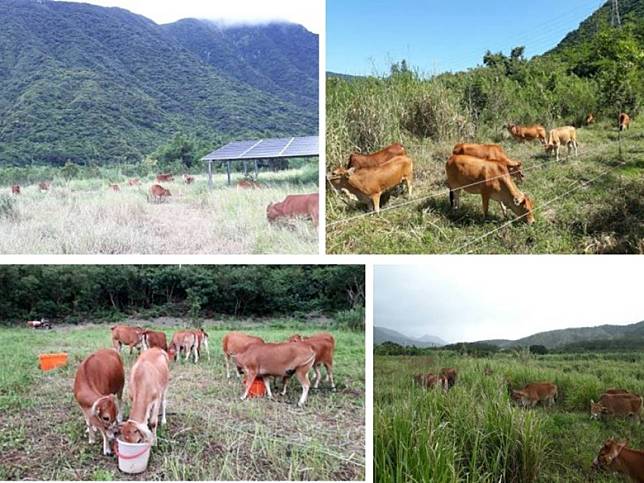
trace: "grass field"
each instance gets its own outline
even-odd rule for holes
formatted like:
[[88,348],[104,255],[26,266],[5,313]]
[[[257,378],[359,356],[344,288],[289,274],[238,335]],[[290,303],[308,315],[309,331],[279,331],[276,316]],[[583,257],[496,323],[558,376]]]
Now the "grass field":
[[[510,157],[523,161],[525,178],[518,188],[534,199],[536,222],[530,226],[519,221],[492,232],[505,223],[499,204],[491,201],[489,218],[484,219],[480,195],[462,194],[459,212],[451,212],[446,185],[445,164],[456,141],[439,143],[417,138],[401,139],[414,163],[413,198],[404,195],[392,196],[384,208],[390,208],[405,202],[401,207],[366,216],[366,207],[343,199],[327,186],[327,225],[326,244],[328,253],[644,253],[644,123],[634,122],[629,130],[622,134],[622,153],[620,157],[617,128],[603,123],[578,129],[579,156],[566,159],[565,154],[559,162],[545,156],[544,150],[537,142],[522,144],[506,138],[510,135],[500,130],[495,137],[469,141],[483,143],[500,142]],[[327,168],[347,161],[349,152],[340,152],[332,138],[327,146]],[[619,166],[622,159],[627,163]]]
[[[114,479],[167,480],[364,480],[365,436],[364,395],[365,383],[363,334],[332,329],[336,342],[334,373],[338,391],[334,392],[322,381],[320,389],[311,390],[306,406],[300,410],[296,405],[301,389],[297,382],[291,381],[285,397],[274,394],[275,400],[254,399],[241,402],[242,386],[238,378],[226,379],[220,340],[227,331],[223,326],[206,325],[212,360],[200,359],[198,364],[179,362],[171,364],[171,377],[168,396],[168,425],[159,429],[159,444],[154,447],[147,472],[133,477],[119,472],[115,458],[103,455],[99,437],[96,444],[89,446],[82,415],[71,393],[76,367],[92,351],[110,345],[109,324],[59,327],[50,331],[35,331],[27,329],[0,329],[0,342],[6,349],[0,356],[0,480],[110,480]],[[292,328],[282,325],[256,326],[247,331],[271,341],[283,340],[294,333],[306,334],[317,330]],[[60,351],[69,352],[69,366],[46,373],[37,368],[37,354]],[[175,320],[146,324],[163,330],[169,335],[182,325]],[[126,379],[136,358],[125,351]],[[128,401],[127,381],[124,400]],[[145,323],[132,320],[127,323]]]
[[[644,449],[644,433],[642,426],[628,420],[591,421],[589,412],[590,398],[596,400],[603,391],[612,387],[626,388],[639,394],[644,394],[643,357],[641,353],[617,354],[550,355],[527,359],[499,356],[492,358],[471,358],[437,350],[430,356],[404,357],[374,356],[374,471],[378,482],[422,481],[436,483],[459,481],[478,482],[609,482],[626,481],[621,475],[591,471],[591,463],[605,440],[612,436],[628,439],[630,447]],[[550,381],[558,384],[559,396],[554,408],[521,409],[510,403],[507,384],[514,388],[537,381]],[[442,367],[455,367],[459,372],[456,385],[448,392],[421,389],[412,384],[412,374],[424,372],[437,372]],[[484,376],[485,366],[494,370],[492,376]]]
[[[168,202],[152,203],[147,200],[148,190],[153,181],[151,177],[140,186],[128,187],[125,178],[120,181],[121,192],[111,192],[106,179],[75,180],[67,181],[56,177],[49,192],[41,192],[36,185],[24,187],[21,195],[11,196],[9,186],[0,186],[0,253],[9,254],[271,254],[276,253],[299,254],[318,254],[318,229],[308,220],[294,220],[284,225],[270,225],[266,218],[266,206],[271,202],[281,201],[289,194],[317,192],[318,171],[316,166],[277,172],[261,172],[259,179],[266,189],[250,190],[237,190],[234,184],[228,188],[225,175],[214,175],[214,189],[209,192],[206,175],[197,176],[193,184],[186,186],[178,176],[174,182],[160,183],[173,193]],[[242,176],[238,173],[232,180],[236,181]]]

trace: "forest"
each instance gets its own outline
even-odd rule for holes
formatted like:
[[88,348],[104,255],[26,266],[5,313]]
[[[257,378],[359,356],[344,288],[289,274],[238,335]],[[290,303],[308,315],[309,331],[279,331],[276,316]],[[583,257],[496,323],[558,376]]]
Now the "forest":
[[258,317],[277,316],[304,318],[310,314],[331,314],[339,324],[355,330],[364,329],[364,267],[352,265],[325,266],[321,265],[246,266],[152,265],[11,265],[0,267],[0,323],[8,325],[21,324],[28,318],[47,318],[68,323],[80,323],[85,318],[108,320],[118,320],[127,314],[141,317],[172,316],[193,318],[218,316],[243,317]]

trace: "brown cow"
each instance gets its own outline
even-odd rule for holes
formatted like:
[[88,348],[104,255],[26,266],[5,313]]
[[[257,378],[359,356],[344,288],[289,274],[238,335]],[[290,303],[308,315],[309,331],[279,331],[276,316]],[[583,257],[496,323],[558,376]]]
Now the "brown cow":
[[158,417],[161,413],[161,424],[166,425],[167,394],[169,378],[168,356],[166,352],[159,348],[152,348],[142,353],[138,358],[131,371],[128,388],[132,403],[128,420],[120,426],[120,436],[123,441],[131,443],[143,443],[156,444]]
[[177,331],[173,336],[168,350],[173,354],[174,360],[181,356],[181,351],[185,352],[185,361],[187,361],[192,353],[193,357],[194,363],[198,363],[197,337],[194,331],[189,330]]
[[156,179],[157,182],[172,182],[173,180],[173,175],[169,173],[159,173],[161,174],[157,174]]
[[346,168],[349,169],[353,167],[358,168],[377,166],[384,163],[397,156],[406,156],[406,151],[402,144],[398,143],[394,143],[376,152],[369,154],[363,154],[355,152],[350,155]]
[[315,363],[315,353],[309,344],[302,342],[286,342],[284,343],[259,343],[250,345],[245,351],[235,355],[236,365],[242,369],[246,376],[246,390],[240,399],[245,400],[256,377],[262,377],[269,398],[272,398],[268,376],[285,378],[295,375],[302,386],[302,393],[297,405],[302,407],[306,401],[310,385],[308,373]]
[[130,349],[129,353],[131,354],[133,348],[137,348],[140,354],[141,349],[146,350],[147,348],[145,340],[143,336],[144,329],[140,327],[135,327],[124,325],[117,325],[112,327],[111,328],[111,333],[112,343],[115,349],[120,353],[123,345],[127,345]]
[[261,189],[262,185],[254,180],[245,178],[239,181],[238,182],[236,186],[237,190],[244,189]]
[[420,386],[428,389],[436,387],[443,390],[448,391],[448,378],[443,375],[437,375],[429,373],[427,374],[418,374],[414,375],[414,381]]
[[533,407],[540,402],[545,405],[552,406],[555,402],[557,395],[557,386],[554,384],[545,382],[543,383],[534,383],[528,384],[523,388],[519,390],[511,390],[511,398],[520,405],[524,407]]
[[14,194],[21,194],[21,188],[19,185],[15,184],[11,186],[11,193]]
[[508,124],[506,127],[512,136],[516,139],[522,142],[531,141],[537,138],[543,145],[546,141],[546,130],[542,125],[536,124],[524,126],[516,125],[512,124]]
[[457,376],[457,370],[454,368],[442,368],[440,372],[440,376],[445,376],[447,379],[448,385],[448,389],[454,386],[456,382]]
[[512,160],[508,158],[502,147],[497,144],[481,144],[461,143],[454,146],[452,154],[459,155],[467,155],[501,163],[507,166],[510,174],[518,180],[522,180],[524,177],[521,171],[522,162],[518,160]]
[[[258,343],[264,343],[263,339],[259,337],[246,334],[239,332],[229,332],[222,338],[222,348],[225,360],[227,378],[230,378],[230,374],[229,365],[234,355],[245,351],[250,345]],[[235,371],[237,374],[239,377],[239,372]]]
[[616,472],[619,472],[628,476],[635,482],[644,483],[644,451],[632,449],[627,447],[628,441],[618,442],[612,438],[606,440],[598,455],[593,461],[592,468],[597,470],[606,468]]
[[335,169],[329,177],[329,181],[337,190],[345,190],[357,197],[359,201],[365,203],[378,214],[380,208],[380,198],[383,193],[405,181],[409,197],[412,193],[413,171],[413,162],[408,156],[397,156],[378,166],[348,169],[340,167]]
[[631,417],[639,422],[642,405],[642,397],[628,393],[606,393],[601,395],[599,400],[596,404],[592,399],[590,406],[591,418],[596,419],[603,415],[608,416],[622,416]]
[[153,201],[161,201],[171,195],[170,191],[157,184],[153,184],[149,189],[149,193]]
[[446,170],[449,190],[450,204],[452,208],[458,209],[459,205],[460,192],[463,188],[468,193],[481,194],[484,214],[487,217],[490,198],[500,202],[504,215],[506,215],[506,206],[530,225],[534,221],[532,200],[518,189],[512,181],[507,167],[499,163],[464,155],[452,155],[446,164]]
[[133,178],[128,180],[128,185],[131,186],[137,186],[141,184],[141,182],[139,178]]
[[41,181],[43,182],[39,182],[38,186],[41,191],[45,191],[49,190],[51,183],[47,181]]
[[117,184],[112,184],[108,187],[113,191],[115,192],[119,192],[120,190],[120,186]]
[[629,127],[631,120],[630,116],[627,114],[623,112],[619,114],[618,122],[619,127],[619,131],[623,131],[625,129],[629,129]]
[[114,439],[118,424],[122,422],[122,396],[125,378],[123,364],[119,354],[113,349],[100,349],[83,360],[77,370],[73,388],[74,396],[82,411],[86,422],[90,445],[95,442],[95,431],[99,430],[103,439],[103,455],[111,454],[109,442]]
[[288,195],[283,201],[269,204],[266,211],[268,221],[272,223],[281,218],[288,218],[302,216],[310,218],[313,222],[314,226],[318,226],[319,210],[319,193],[295,195]]
[[566,146],[568,150],[567,156],[569,156],[571,151],[571,147],[574,148],[575,156],[576,158],[578,154],[578,146],[576,138],[576,129],[572,126],[565,126],[563,127],[555,128],[549,131],[548,140],[547,144],[544,146],[546,153],[550,153],[553,149],[555,151],[556,159],[559,162],[559,150],[562,145]]
[[194,177],[190,175],[185,175],[184,173],[183,177],[184,183],[189,185],[193,183],[195,179]]
[[166,334],[164,332],[149,330],[151,329],[144,329],[143,334],[144,339],[145,343],[148,348],[157,347],[162,349],[166,352],[168,350]]
[[[316,355],[315,361],[313,367],[315,371],[315,382],[313,388],[318,389],[321,378],[321,373],[320,366],[324,365],[326,372],[326,381],[331,383],[331,388],[335,391],[336,387],[333,378],[333,356],[335,348],[335,340],[332,334],[326,332],[322,332],[304,338],[299,335],[293,335],[287,340],[290,342],[303,342],[309,345],[314,351]],[[286,381],[285,379],[282,395],[286,393]]]
[[589,113],[586,118],[585,123],[586,125],[590,125],[594,123],[595,121],[594,117],[592,113]]

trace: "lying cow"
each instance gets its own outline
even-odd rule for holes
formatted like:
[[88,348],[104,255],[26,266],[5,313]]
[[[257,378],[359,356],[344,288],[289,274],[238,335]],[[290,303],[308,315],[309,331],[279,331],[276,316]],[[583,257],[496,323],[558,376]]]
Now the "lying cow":
[[508,168],[500,163],[464,155],[452,155],[446,164],[447,183],[449,188],[450,206],[458,210],[460,198],[460,190],[475,194],[481,194],[484,214],[487,218],[490,198],[500,202],[504,215],[506,215],[506,205],[517,215],[522,217],[525,222],[531,225],[534,221],[532,200],[518,189],[511,179]]
[[538,139],[543,145],[546,141],[546,130],[542,125],[536,124],[531,125],[523,126],[512,124],[508,124],[506,127],[512,136],[516,139],[522,142]]
[[627,447],[627,441],[618,442],[612,438],[606,440],[598,455],[593,461],[592,468],[596,470],[603,469],[607,469],[627,475],[635,482],[644,483],[644,451],[637,450]]
[[129,353],[132,354],[132,349],[136,347],[139,353],[143,350],[147,349],[146,343],[144,337],[143,338],[144,329],[140,327],[135,327],[124,325],[118,325],[111,327],[112,346],[120,353],[123,345],[126,345],[130,348]]
[[244,189],[262,189],[263,186],[259,183],[258,182],[251,179],[243,179],[238,182],[236,186],[237,190]]
[[524,176],[521,171],[522,164],[521,161],[515,160],[508,158],[502,147],[497,144],[481,144],[461,143],[454,146],[452,154],[459,155],[467,155],[501,163],[507,166],[510,174],[518,180],[522,180]]
[[157,174],[156,179],[157,182],[172,182],[173,180],[173,175],[169,173],[159,173],[161,174]]
[[457,376],[457,370],[454,368],[442,368],[440,372],[440,375],[446,377],[448,385],[448,389],[454,386],[456,382]]
[[575,156],[576,158],[578,154],[578,146],[576,138],[576,129],[572,126],[565,126],[563,127],[555,128],[549,131],[548,140],[547,144],[545,146],[546,153],[550,153],[553,149],[556,156],[556,160],[559,161],[559,148],[564,145],[567,147],[568,151],[567,155],[570,156],[571,148],[574,148]]
[[142,353],[138,358],[132,369],[129,381],[128,389],[131,401],[131,407],[128,420],[120,426],[120,436],[123,441],[131,443],[143,443],[156,444],[157,427],[159,414],[161,414],[161,424],[166,425],[167,394],[169,378],[168,356],[166,352],[159,348],[152,348]]
[[261,343],[251,344],[245,351],[235,355],[236,364],[244,373],[246,377],[246,389],[240,400],[245,400],[256,377],[262,377],[269,398],[272,398],[269,380],[268,376],[285,378],[295,375],[302,386],[302,393],[297,406],[302,407],[306,401],[310,385],[308,373],[315,363],[315,353],[309,344],[302,342],[287,342],[283,343]]
[[[246,334],[239,332],[229,332],[222,338],[222,348],[225,360],[227,378],[230,378],[230,372],[229,365],[235,355],[245,351],[251,344],[264,343],[263,339],[259,337]],[[239,375],[238,371],[235,372]]]
[[100,431],[103,441],[103,455],[111,455],[110,441],[114,439],[117,428],[122,420],[122,396],[125,378],[123,363],[118,353],[113,349],[100,349],[83,360],[77,370],[73,388],[74,396],[83,413],[89,435],[89,444],[94,443],[96,430]]
[[197,337],[194,331],[189,330],[177,331],[173,336],[168,350],[173,354],[174,360],[180,357],[183,351],[185,354],[185,361],[187,361],[192,353],[195,365],[198,361],[199,356],[197,348]]
[[149,330],[151,329],[144,329],[143,334],[145,344],[149,348],[156,347],[166,351],[168,350],[166,334],[164,332]]
[[168,190],[157,184],[153,184],[149,190],[149,195],[153,201],[161,201],[171,196],[171,192]]
[[346,168],[349,169],[353,167],[358,168],[378,166],[397,156],[406,156],[406,149],[399,143],[394,143],[376,152],[370,154],[352,153],[349,158]]
[[[315,361],[313,367],[315,371],[315,382],[313,388],[318,389],[321,378],[321,373],[320,366],[324,365],[326,372],[326,381],[331,383],[333,391],[336,387],[333,378],[333,357],[335,346],[335,340],[332,334],[326,332],[322,332],[304,338],[299,335],[293,335],[287,340],[290,342],[303,342],[311,347],[315,353]],[[285,379],[282,394],[286,393],[286,381]]]
[[623,112],[619,114],[618,121],[619,131],[624,131],[622,130],[628,129],[631,121],[630,116],[627,114]]
[[319,210],[319,193],[312,193],[314,194],[288,195],[283,201],[269,204],[266,211],[268,221],[272,223],[282,218],[291,218],[301,216],[310,218],[313,222],[314,226],[318,226]]
[[11,186],[11,193],[14,194],[21,194],[21,188],[19,185],[15,184]]
[[602,416],[613,416],[630,417],[639,422],[641,417],[642,401],[642,397],[629,393],[604,393],[596,404],[592,399],[590,406],[591,418],[598,419]]
[[414,381],[420,386],[427,389],[434,388],[438,388],[442,390],[447,391],[449,387],[448,379],[447,376],[428,373],[429,374],[418,374],[414,375]]
[[378,214],[380,208],[380,199],[382,194],[405,181],[409,197],[412,193],[413,171],[413,162],[408,156],[397,156],[378,166],[348,169],[340,167],[335,169],[329,178],[329,182],[339,191],[345,190],[357,197],[359,201],[365,203]]
[[534,383],[528,384],[523,388],[519,390],[511,390],[511,399],[523,407],[533,407],[540,402],[545,406],[546,404],[550,406],[554,405],[557,394],[557,387],[555,384],[544,382],[546,383]]

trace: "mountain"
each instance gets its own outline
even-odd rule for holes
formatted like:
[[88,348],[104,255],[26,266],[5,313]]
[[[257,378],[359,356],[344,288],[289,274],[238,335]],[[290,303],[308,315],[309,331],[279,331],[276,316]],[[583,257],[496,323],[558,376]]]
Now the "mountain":
[[[0,0],[0,164],[24,164],[33,161],[59,165],[66,161],[107,163],[138,160],[169,140],[177,132],[193,133],[198,139],[214,146],[225,140],[247,137],[314,134],[318,132],[317,87],[311,88],[312,72],[318,69],[317,36],[297,25],[277,24],[223,28],[206,21],[188,20],[161,26],[148,19],[119,8],[106,8],[86,4],[44,0]],[[293,78],[302,78],[301,90],[293,87]],[[265,41],[259,53],[258,45]]]
[[417,339],[409,337],[399,332],[386,328],[374,326],[374,346],[386,342],[392,342],[404,346],[429,347],[436,347],[445,345],[447,343],[439,338],[434,336],[426,335]]

